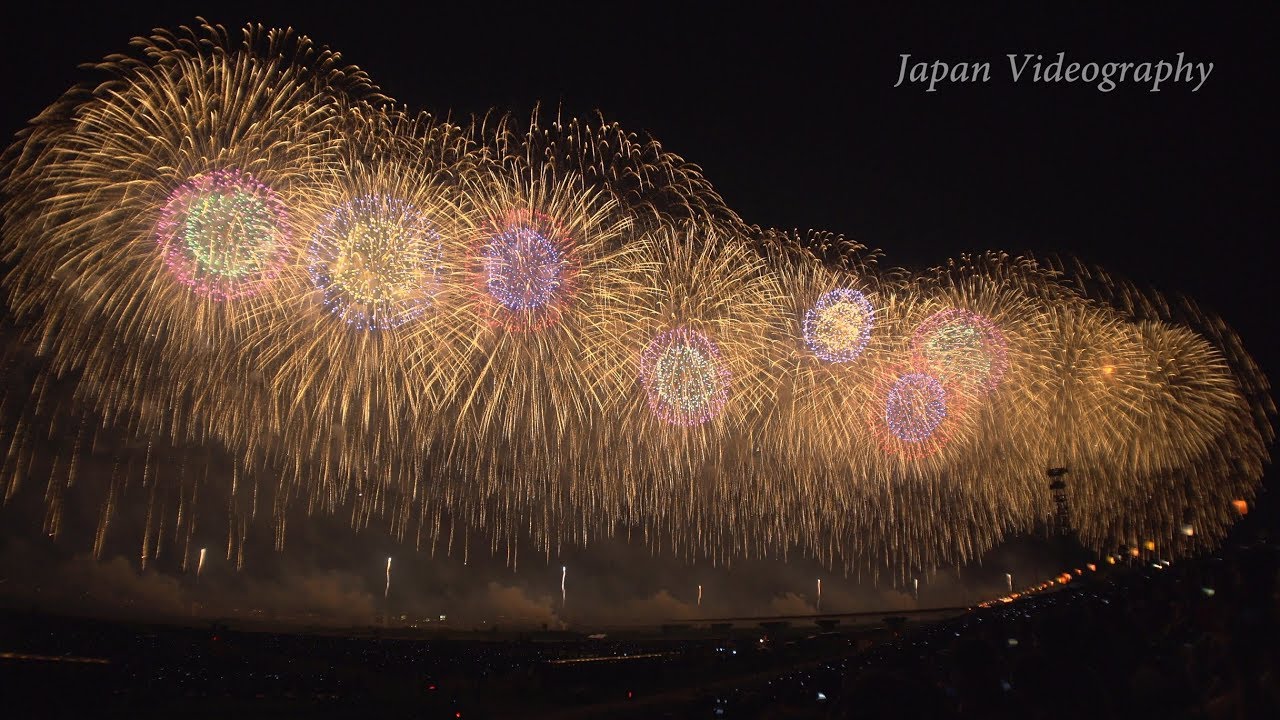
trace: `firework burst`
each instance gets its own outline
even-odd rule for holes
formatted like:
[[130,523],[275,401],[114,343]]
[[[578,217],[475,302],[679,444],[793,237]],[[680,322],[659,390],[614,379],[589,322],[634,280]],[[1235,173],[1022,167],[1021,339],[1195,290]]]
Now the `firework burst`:
[[710,537],[697,515],[736,504],[739,499],[732,476],[720,466],[731,454],[751,453],[761,433],[763,412],[775,402],[782,319],[780,286],[762,259],[729,231],[718,227],[694,225],[642,235],[642,249],[623,270],[636,281],[627,295],[619,295],[597,308],[590,319],[591,372],[601,379],[602,412],[607,421],[598,426],[594,440],[608,450],[598,458],[599,476],[609,481],[601,490],[617,523],[648,527],[656,546],[698,548]]
[[731,381],[731,373],[715,343],[703,334],[682,325],[662,332],[651,341],[641,354],[640,377],[647,396],[650,409],[655,416],[673,425],[691,426],[706,423],[720,414],[728,398]]
[[[458,500],[446,512],[469,525],[489,516],[490,532],[512,546],[518,538],[531,532],[537,544],[549,552],[564,534],[582,535],[585,522],[599,522],[590,493],[582,489],[578,470],[603,451],[593,440],[592,428],[601,423],[603,379],[589,365],[594,348],[586,335],[591,311],[633,295],[637,283],[626,268],[640,247],[625,241],[632,220],[615,201],[574,174],[508,157],[476,174],[467,185],[463,250],[457,258],[460,320],[452,325],[452,341],[460,350],[460,375],[440,413],[453,420],[456,430],[438,439],[438,456],[446,458]],[[413,363],[424,366],[437,365],[440,350],[426,338],[414,340]],[[511,508],[510,514],[491,510],[499,505]]]
[[[298,237],[295,210],[335,156],[341,141],[336,125],[351,97],[381,100],[363,72],[341,63],[337,55],[289,32],[248,27],[238,42],[221,28],[205,24],[135,39],[132,51],[96,64],[99,83],[74,89],[38,117],[8,152],[2,254],[11,267],[3,282],[10,309],[27,320],[27,338],[48,361],[48,377],[70,377],[79,412],[92,411],[95,424],[118,426],[139,437],[217,446],[241,437],[219,430],[245,423],[250,400],[270,395],[248,370],[238,345],[258,314],[273,302],[276,280]],[[168,525],[176,533],[187,532],[193,513],[180,514],[184,522]],[[113,478],[106,507],[113,507],[121,491]],[[30,413],[44,413],[35,394]]]
[[971,385],[988,390],[995,389],[1003,378],[1008,363],[1005,336],[987,317],[953,307],[930,315],[913,333],[911,348],[915,361],[921,369],[957,385]]
[[172,192],[157,223],[156,238],[163,249],[166,263],[180,282],[191,287],[197,294],[219,300],[231,300],[256,293],[274,278],[285,258],[291,240],[287,209],[277,193],[247,174],[234,169],[196,176]]

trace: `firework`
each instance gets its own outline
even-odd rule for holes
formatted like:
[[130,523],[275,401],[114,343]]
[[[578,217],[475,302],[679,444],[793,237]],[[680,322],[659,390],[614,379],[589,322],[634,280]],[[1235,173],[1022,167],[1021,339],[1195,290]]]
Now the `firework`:
[[[71,492],[102,496],[93,553],[102,557],[114,516],[136,503],[145,529],[131,550],[144,566],[177,545],[186,569],[201,505],[225,514],[226,558],[242,568],[251,524],[266,517],[281,548],[290,508],[349,515],[353,528],[379,523],[425,551],[467,554],[484,545],[516,566],[521,539],[530,538],[548,561],[565,544],[625,533],[685,557],[785,556],[797,548],[825,563],[885,574],[917,593],[919,572],[975,558],[1010,534],[1064,521],[1083,543],[1099,550],[1148,542],[1171,554],[1213,546],[1252,500],[1269,457],[1274,409],[1265,377],[1222,320],[1081,266],[994,254],[960,257],[921,273],[881,267],[878,254],[836,235],[747,228],[693,165],[614,124],[576,119],[519,126],[509,116],[464,127],[389,107],[363,74],[293,33],[249,28],[238,44],[216,27],[139,38],[132,53],[95,66],[107,79],[64,96],[22,133],[6,156],[1,254],[8,267],[2,286],[29,353],[7,355],[7,369],[31,379],[29,393],[4,397],[6,501],[24,477],[45,476],[43,530],[57,536]],[[80,482],[78,466],[112,446],[111,477]]]
[[990,390],[998,386],[1007,369],[1007,350],[1004,335],[988,318],[972,312],[951,308],[931,315],[916,330],[912,339],[912,351],[917,362],[920,366],[938,377],[957,384],[972,384]]
[[361,195],[346,201],[330,210],[313,234],[308,253],[308,270],[315,287],[323,293],[323,303],[332,313],[357,329],[384,329],[398,326],[418,316],[434,302],[441,269],[441,236],[425,212],[401,198],[384,195]]
[[[338,172],[315,184],[297,219],[310,243],[297,249],[276,280],[272,304],[259,313],[243,344],[268,389],[255,414],[257,424],[226,431],[259,451],[265,462],[283,468],[284,477],[304,489],[309,502],[325,508],[349,507],[356,527],[396,507],[403,492],[427,467],[423,448],[441,422],[435,409],[458,392],[471,342],[458,333],[471,323],[461,265],[466,242],[460,184],[474,164],[461,129],[425,116],[412,117],[365,107],[354,110],[344,119],[348,140],[335,165]],[[421,361],[417,353],[422,346],[431,348],[431,363]]]
[[[738,525],[729,537],[710,543],[753,548],[752,553],[768,554],[770,545],[810,546],[816,538],[839,536],[843,554],[855,555],[867,546],[849,524],[854,518],[883,516],[867,511],[883,500],[872,496],[883,487],[884,457],[862,420],[872,403],[876,380],[897,357],[900,319],[895,278],[883,276],[875,264],[875,255],[857,244],[826,234],[799,235],[765,232],[757,241],[782,288],[783,317],[776,399],[762,410],[763,425],[749,453],[738,453],[726,474],[733,476]],[[855,360],[832,363],[816,354],[805,322],[823,299],[856,298],[855,291],[875,310],[873,326]],[[770,502],[781,512],[766,519],[748,508]],[[857,331],[851,340],[860,345]]]
[[502,308],[509,312],[538,312],[553,304],[558,297],[569,292],[569,271],[566,254],[559,246],[573,243],[555,222],[545,215],[526,212],[516,212],[494,231],[483,252],[483,263],[487,291]]
[[830,291],[821,296],[812,308],[804,312],[803,333],[806,343],[816,356],[829,362],[843,363],[853,361],[861,354],[869,339],[874,325],[874,307],[860,291],[842,288]]
[[[637,280],[626,295],[618,295],[591,314],[589,335],[593,340],[589,371],[601,381],[604,422],[599,423],[596,438],[608,451],[597,460],[610,484],[600,489],[622,518],[630,514],[640,522],[691,527],[691,521],[671,519],[696,510],[723,494],[725,501],[737,502],[727,474],[722,482],[719,469],[705,466],[733,448],[751,447],[751,438],[761,433],[761,411],[775,401],[779,348],[776,341],[782,325],[780,288],[761,258],[720,228],[699,226],[644,235],[643,249],[624,270]],[[675,493],[695,493],[704,497],[684,503],[671,503]],[[688,480],[711,471],[711,482],[695,486]],[[677,546],[690,547],[692,536],[672,539]]]
[[218,171],[193,178],[174,190],[166,204],[157,223],[156,239],[164,249],[165,262],[180,282],[193,288],[198,294],[220,300],[232,299],[257,292],[261,286],[273,279],[284,259],[290,240],[287,210],[277,193],[240,170]]
[[[1275,412],[1253,363],[1239,349],[1238,339],[1219,321],[1186,302],[1172,303],[1157,294],[1142,292],[1099,271],[1075,266],[1070,275],[1086,293],[1107,300],[1103,307],[1121,320],[1128,353],[1118,362],[1107,357],[1099,368],[1106,385],[1118,393],[1124,404],[1117,414],[1126,421],[1124,434],[1114,438],[1104,452],[1081,464],[1081,473],[1067,484],[1073,527],[1083,542],[1103,552],[1119,545],[1136,546],[1140,538],[1157,538],[1163,553],[1174,556],[1215,546],[1233,522],[1230,498],[1251,494],[1262,474],[1266,448],[1273,436],[1268,417]],[[1126,478],[1124,483],[1114,481],[1117,474]],[[1190,536],[1182,529],[1192,527]]]
[[[0,252],[11,266],[3,282],[9,309],[30,321],[26,337],[46,361],[36,388],[62,376],[69,398],[34,392],[25,413],[52,423],[62,413],[49,405],[68,403],[93,426],[118,428],[117,446],[140,443],[148,449],[144,465],[154,462],[149,449],[174,444],[237,448],[237,457],[251,452],[242,428],[261,419],[253,412],[272,397],[241,352],[240,338],[275,299],[276,277],[289,262],[297,237],[297,211],[342,144],[336,125],[352,97],[381,101],[365,74],[290,32],[248,27],[238,42],[219,27],[204,26],[135,39],[132,51],[94,65],[97,83],[73,89],[41,115],[10,150],[4,186],[4,226]],[[163,481],[144,492],[148,523],[141,556],[149,557],[165,531],[184,544],[190,541],[199,473],[173,473],[114,458],[111,463],[122,470],[105,481],[102,521],[93,547],[101,553],[109,521],[130,485]],[[241,512],[238,500],[225,506],[233,516]],[[177,517],[166,517],[165,503],[173,503]],[[49,507],[61,507],[56,494]]]
[[934,375],[905,368],[887,373],[881,380],[869,420],[871,432],[876,436],[885,452],[906,459],[921,459],[940,452],[963,425],[966,418],[963,396]]
[[[633,295],[637,283],[626,262],[640,249],[625,242],[632,219],[614,201],[573,174],[508,158],[503,165],[486,165],[465,186],[464,236],[454,275],[459,291],[450,304],[457,309],[446,337],[427,335],[420,323],[406,328],[412,338],[411,363],[439,372],[442,341],[458,348],[458,376],[437,412],[450,426],[435,439],[434,454],[448,460],[442,492],[452,499],[440,507],[419,507],[434,541],[452,525],[436,520],[441,511],[465,526],[489,516],[492,536],[502,538],[514,560],[517,539],[531,534],[542,551],[550,553],[566,534],[579,535],[599,519],[598,509],[589,503],[585,471],[605,449],[593,441],[593,428],[607,421],[600,413],[605,382],[589,363],[594,347],[586,334],[591,311]],[[494,514],[492,503],[500,503],[510,511]]]
[[905,443],[919,443],[929,440],[947,416],[947,395],[940,381],[934,377],[923,373],[911,372],[902,375],[894,379],[887,393],[884,411],[884,422],[889,431],[899,440]]
[[706,422],[719,414],[728,398],[731,374],[714,342],[702,334],[682,326],[661,333],[651,341],[642,354],[640,365],[641,380],[648,395],[649,407],[658,418],[675,425],[698,425]]

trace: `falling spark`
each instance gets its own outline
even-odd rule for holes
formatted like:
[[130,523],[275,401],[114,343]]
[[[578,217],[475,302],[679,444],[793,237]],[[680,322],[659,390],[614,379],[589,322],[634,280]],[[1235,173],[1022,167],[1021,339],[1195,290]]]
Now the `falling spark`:
[[700,608],[702,602],[703,588],[700,583],[697,587],[697,607]]
[[822,587],[822,582],[821,578],[817,578],[817,595],[815,608],[817,611],[821,611]]
[[391,582],[391,570],[392,558],[388,556],[386,564],[386,583],[384,591],[384,601],[389,595],[389,590]]
[[207,548],[201,548],[199,553],[199,557],[197,567],[197,579],[201,576],[202,571],[205,564]]
[[567,566],[562,566],[562,573],[560,586],[562,598],[562,610],[566,605],[567,603],[566,586]]
[[1006,577],[1009,593],[1013,592],[1013,579],[1011,573],[1006,573]]

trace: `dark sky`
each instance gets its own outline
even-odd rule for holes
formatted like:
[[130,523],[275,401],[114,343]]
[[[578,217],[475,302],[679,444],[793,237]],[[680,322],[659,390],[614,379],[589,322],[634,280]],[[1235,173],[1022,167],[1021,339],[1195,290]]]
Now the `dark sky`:
[[[1072,254],[1163,292],[1190,295],[1234,325],[1274,381],[1280,366],[1274,306],[1276,161],[1274,22],[1259,3],[1230,10],[1214,4],[1116,3],[1013,15],[1003,11],[957,8],[944,13],[898,10],[802,11],[797,3],[759,12],[738,3],[688,16],[689,3],[663,8],[638,3],[565,6],[543,3],[399,3],[384,9],[373,3],[240,3],[220,2],[102,3],[84,7],[41,1],[7,12],[0,57],[5,76],[0,131],[11,134],[68,86],[85,77],[76,66],[123,48],[132,35],[204,17],[233,28],[249,20],[296,27],[368,71],[386,93],[415,109],[465,116],[495,107],[527,112],[537,102],[580,115],[596,110],[697,163],[746,221],[772,227],[829,229],[886,251],[888,263],[922,268],[959,253],[991,249]],[[1071,61],[1171,61],[1178,52],[1215,67],[1199,92],[1175,83],[1158,93],[1130,84],[1104,94],[1089,84],[1012,83],[1006,53],[1059,53]],[[988,84],[944,86],[930,94],[917,87],[894,88],[902,52],[924,60],[991,61],[993,78]],[[638,596],[680,585],[685,602],[696,572],[655,563]],[[777,595],[817,570],[772,564],[757,571],[776,580],[766,593]],[[495,570],[491,579],[528,589],[529,598],[558,592],[555,579],[506,576]],[[376,571],[336,568],[366,584],[378,591]],[[619,563],[629,550],[599,556]],[[458,570],[432,567],[433,578]]]

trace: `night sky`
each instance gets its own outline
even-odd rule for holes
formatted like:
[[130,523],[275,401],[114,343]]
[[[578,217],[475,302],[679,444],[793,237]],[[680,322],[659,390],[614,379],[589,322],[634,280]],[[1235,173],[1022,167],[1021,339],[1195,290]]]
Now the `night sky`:
[[[1280,362],[1274,304],[1276,178],[1273,23],[1260,9],[1171,9],[1160,3],[1018,16],[992,10],[758,13],[739,4],[691,17],[682,5],[666,9],[645,5],[450,4],[449,8],[379,8],[372,4],[188,2],[97,4],[87,8],[40,1],[8,12],[0,50],[5,76],[0,129],[6,137],[86,74],[76,66],[125,48],[130,36],[204,17],[234,30],[247,21],[293,26],[366,70],[387,94],[410,107],[462,119],[495,107],[527,114],[536,104],[571,116],[599,112],[698,164],[728,203],[750,224],[837,232],[886,252],[885,264],[923,268],[959,254],[989,250],[1070,254],[1161,292],[1189,295],[1232,325],[1275,383]],[[819,567],[804,561],[748,563],[726,571],[656,557],[620,541],[553,559],[533,557],[513,573],[502,560],[427,560],[373,532],[354,540],[340,521],[319,521],[293,534],[284,556],[273,555],[266,541],[244,576],[211,566],[202,601],[215,608],[256,604],[362,622],[382,607],[382,558],[397,557],[393,612],[449,612],[555,621],[560,564],[570,564],[570,600],[578,618],[617,622],[686,614],[698,582],[708,587],[708,607],[727,613],[786,612],[809,608]],[[51,603],[73,588],[180,615],[197,590],[164,573],[140,575],[123,555],[101,565],[39,536],[39,519],[26,517],[36,499],[0,510],[0,591],[9,601]],[[1089,84],[1011,82],[1006,53],[1060,53],[1070,61],[1172,61],[1178,52],[1215,68],[1198,92],[1173,82],[1157,93],[1129,83],[1105,94]],[[981,568],[944,572],[922,586],[921,605],[975,600],[1002,584],[1004,571],[1053,573],[1060,569],[1034,542],[998,549]],[[990,61],[993,79],[985,84],[894,88],[902,52],[918,60]],[[834,575],[824,585],[824,610],[910,605],[908,594]],[[1275,525],[1276,499],[1264,490],[1259,522]]]

